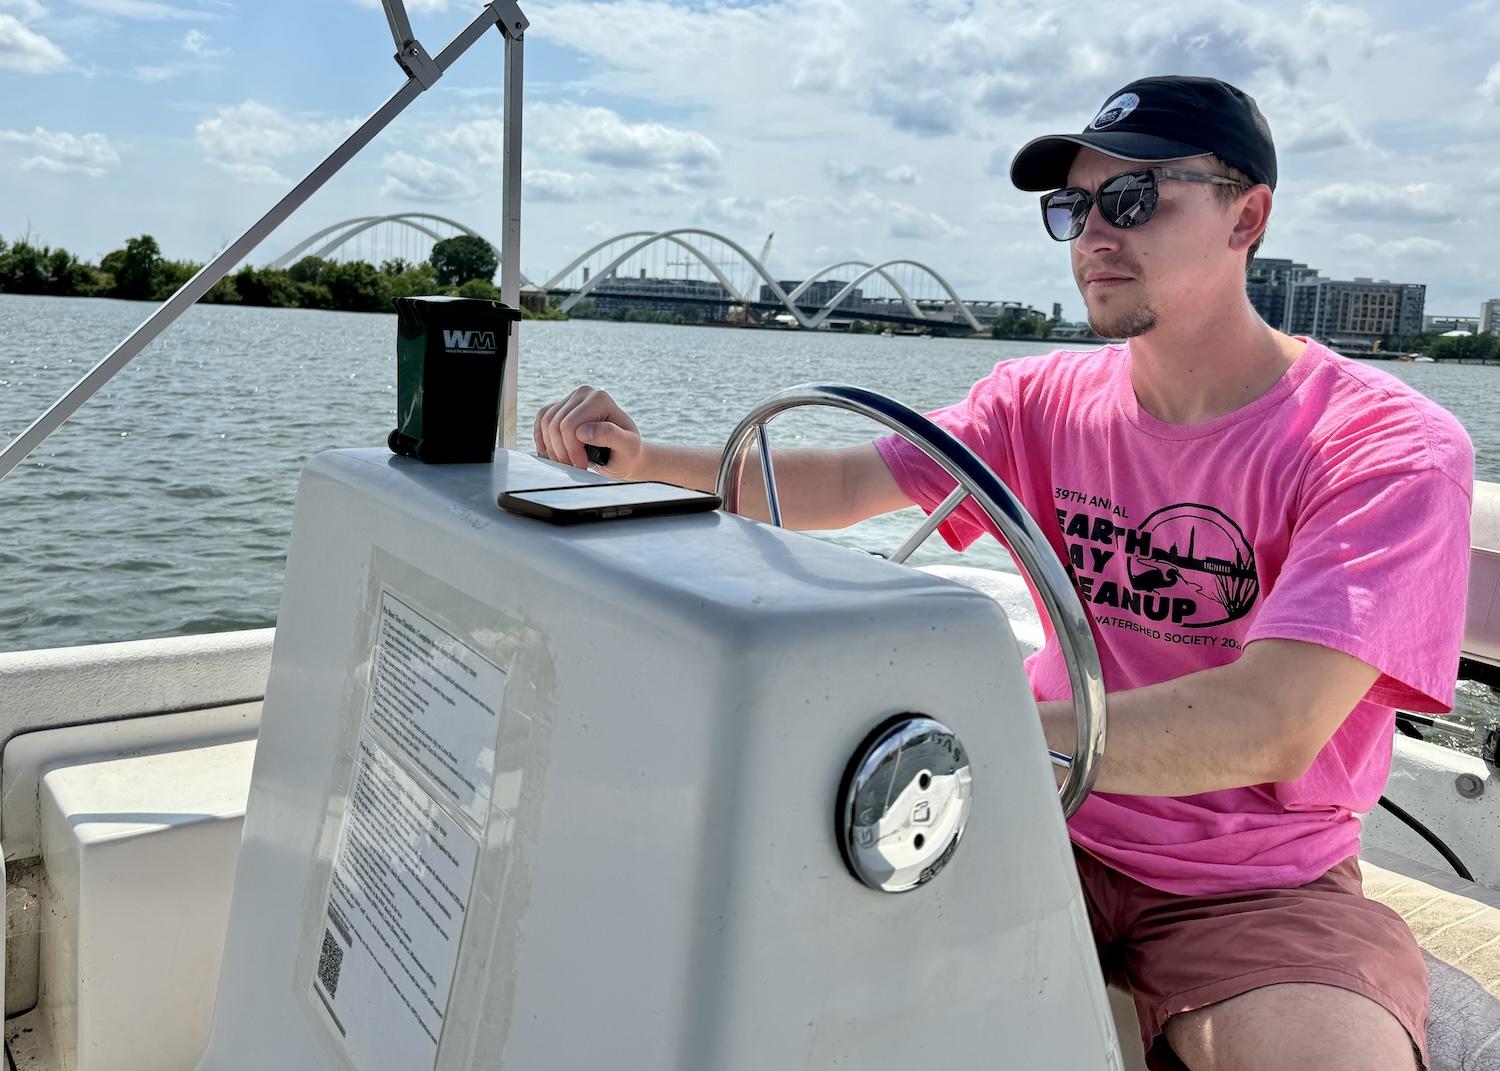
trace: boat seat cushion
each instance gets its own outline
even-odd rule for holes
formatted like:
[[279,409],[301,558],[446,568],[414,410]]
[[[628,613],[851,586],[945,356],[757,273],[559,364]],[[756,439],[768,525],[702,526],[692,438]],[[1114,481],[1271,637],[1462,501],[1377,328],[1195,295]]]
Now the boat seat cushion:
[[1430,980],[1429,1054],[1433,1071],[1500,1071],[1500,893],[1441,871],[1424,867],[1371,848],[1362,853],[1365,894],[1391,908],[1406,921],[1424,952]]

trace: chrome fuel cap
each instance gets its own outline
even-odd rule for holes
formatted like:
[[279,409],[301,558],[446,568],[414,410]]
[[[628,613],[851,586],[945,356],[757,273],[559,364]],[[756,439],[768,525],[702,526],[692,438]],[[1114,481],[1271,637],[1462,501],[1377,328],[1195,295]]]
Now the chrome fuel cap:
[[923,715],[905,714],[884,723],[863,742],[848,766],[840,790],[837,819],[841,853],[854,876],[871,888],[887,892],[906,892],[928,882],[949,863],[962,835],[971,808],[971,777],[968,756],[955,734],[942,723]]

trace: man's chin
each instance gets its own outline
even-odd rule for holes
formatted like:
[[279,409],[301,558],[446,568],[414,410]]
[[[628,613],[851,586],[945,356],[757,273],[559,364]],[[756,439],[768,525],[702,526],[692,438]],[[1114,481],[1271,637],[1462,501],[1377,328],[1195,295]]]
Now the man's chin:
[[1088,320],[1090,327],[1098,337],[1110,339],[1127,339],[1140,336],[1154,329],[1158,324],[1157,313],[1149,306],[1140,306],[1127,310],[1112,310],[1108,312],[1089,310]]

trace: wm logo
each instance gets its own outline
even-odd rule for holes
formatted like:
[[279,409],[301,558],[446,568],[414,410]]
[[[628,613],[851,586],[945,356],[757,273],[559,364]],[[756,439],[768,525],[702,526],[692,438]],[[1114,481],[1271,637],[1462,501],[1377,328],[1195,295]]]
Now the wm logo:
[[443,330],[445,348],[448,352],[465,353],[493,353],[497,350],[495,333],[490,331]]

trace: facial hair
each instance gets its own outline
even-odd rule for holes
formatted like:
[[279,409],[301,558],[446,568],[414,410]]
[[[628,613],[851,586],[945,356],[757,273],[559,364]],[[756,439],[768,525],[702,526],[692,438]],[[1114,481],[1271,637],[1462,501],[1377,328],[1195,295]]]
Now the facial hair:
[[1148,302],[1130,308],[1097,313],[1089,312],[1088,323],[1097,336],[1107,339],[1129,339],[1151,331],[1158,325],[1158,315]]

